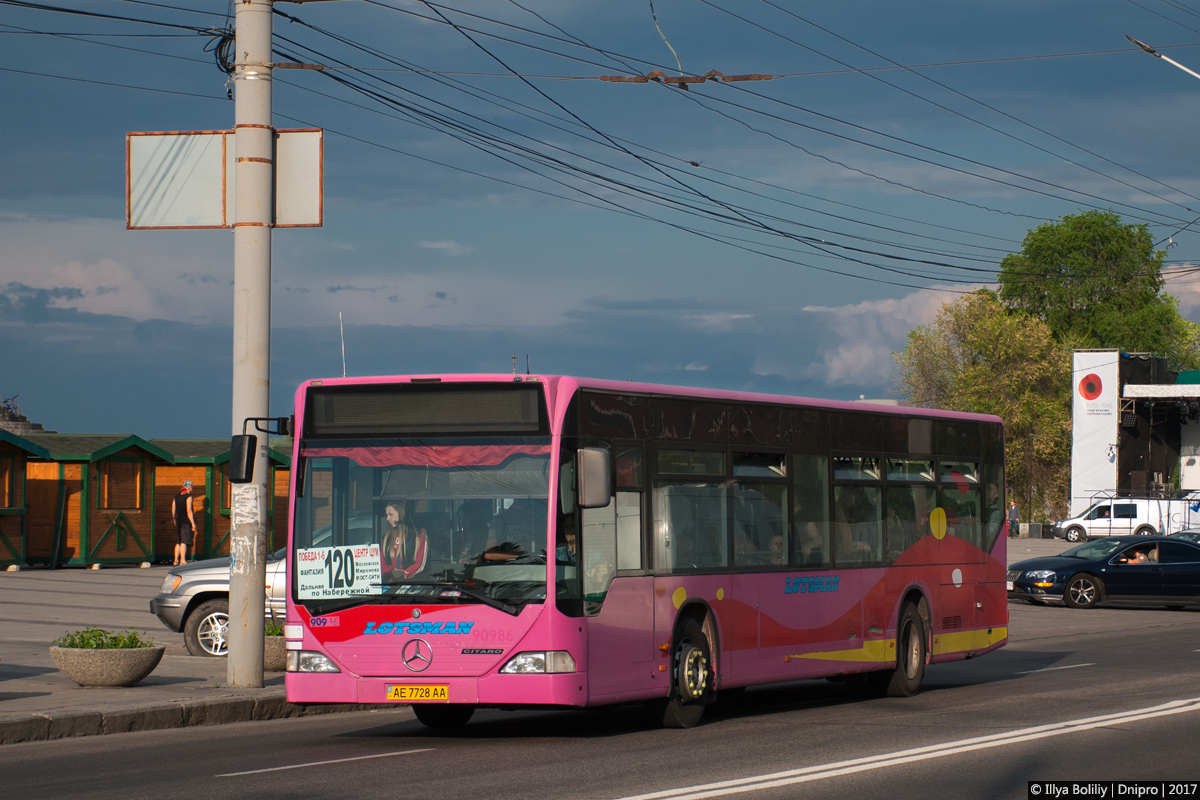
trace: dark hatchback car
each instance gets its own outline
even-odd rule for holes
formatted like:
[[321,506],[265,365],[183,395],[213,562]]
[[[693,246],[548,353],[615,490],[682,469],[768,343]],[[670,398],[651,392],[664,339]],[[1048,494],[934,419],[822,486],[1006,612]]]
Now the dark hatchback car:
[[1073,608],[1090,608],[1102,603],[1173,606],[1200,605],[1200,545],[1175,537],[1128,535],[1095,540],[1069,549],[1057,556],[1035,558],[1012,564],[1007,573],[1007,598],[1039,603],[1062,603]]

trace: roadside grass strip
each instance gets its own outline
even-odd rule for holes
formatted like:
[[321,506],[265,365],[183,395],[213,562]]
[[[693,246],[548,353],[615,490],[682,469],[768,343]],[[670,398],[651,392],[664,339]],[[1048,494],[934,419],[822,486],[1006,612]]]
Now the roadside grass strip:
[[1104,727],[1177,714],[1200,711],[1200,697],[1141,709],[1021,729],[1005,733],[966,739],[895,752],[738,779],[684,787],[624,797],[618,800],[698,800],[787,786],[980,750],[1031,741]]

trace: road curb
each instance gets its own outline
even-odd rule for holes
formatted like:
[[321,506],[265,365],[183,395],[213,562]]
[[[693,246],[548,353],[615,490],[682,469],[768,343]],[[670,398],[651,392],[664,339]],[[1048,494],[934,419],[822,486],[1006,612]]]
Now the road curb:
[[184,700],[102,711],[70,711],[0,715],[0,745],[95,735],[169,729],[349,712],[399,708],[394,704],[333,704],[305,705],[289,703],[282,690],[250,696],[229,696],[204,700]]

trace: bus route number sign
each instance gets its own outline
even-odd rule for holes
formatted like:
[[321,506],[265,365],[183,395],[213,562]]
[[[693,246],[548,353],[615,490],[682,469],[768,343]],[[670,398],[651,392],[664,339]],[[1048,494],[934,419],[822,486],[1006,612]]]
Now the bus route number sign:
[[299,598],[303,600],[315,600],[366,595],[377,595],[383,592],[381,572],[380,544],[298,549],[296,554],[297,590]]

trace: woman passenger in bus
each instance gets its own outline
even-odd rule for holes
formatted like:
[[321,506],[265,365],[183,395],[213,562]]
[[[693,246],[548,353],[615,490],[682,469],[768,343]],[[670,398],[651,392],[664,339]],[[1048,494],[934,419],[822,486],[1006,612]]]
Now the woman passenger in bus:
[[[806,502],[798,494],[793,505],[794,513],[794,527],[799,545],[800,564],[807,565],[820,565],[824,560],[825,544],[817,523],[810,517],[814,516],[805,510]],[[808,501],[809,506],[815,507],[817,504]]]
[[838,557],[853,561],[873,560],[880,557],[879,547],[880,541],[880,520],[875,503],[868,499],[866,490],[862,486],[849,485],[835,487],[835,509],[838,533]]
[[385,514],[389,527],[384,536],[381,554],[381,574],[385,583],[409,580],[425,568],[428,554],[428,538],[426,532],[417,528],[413,523],[415,504],[411,501],[404,503],[393,501],[385,505]]

